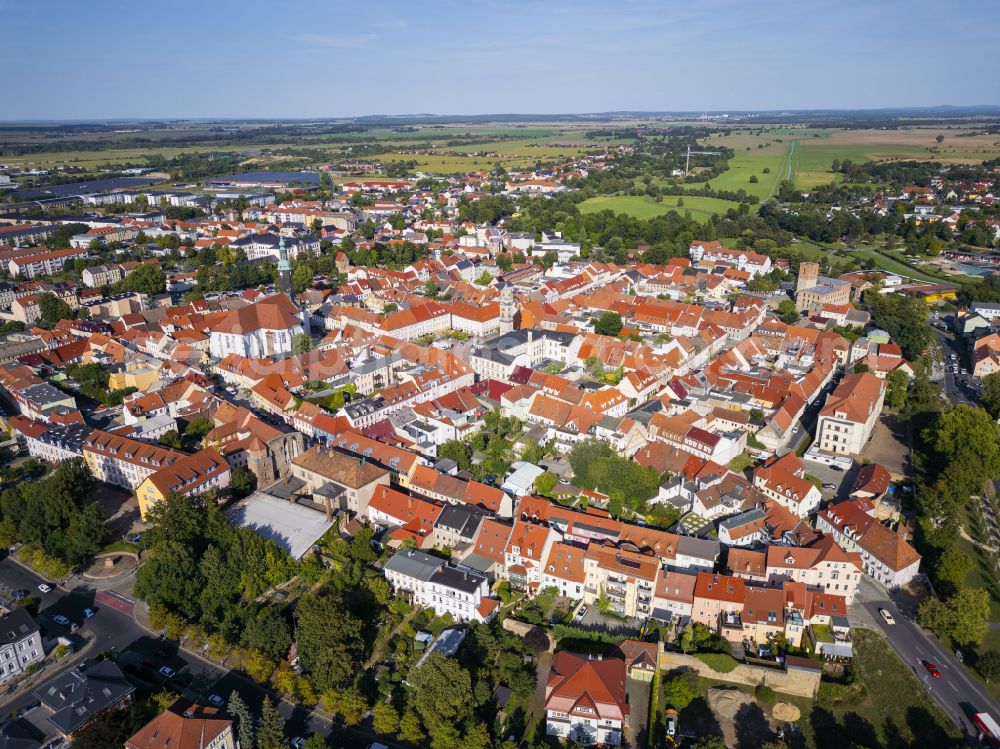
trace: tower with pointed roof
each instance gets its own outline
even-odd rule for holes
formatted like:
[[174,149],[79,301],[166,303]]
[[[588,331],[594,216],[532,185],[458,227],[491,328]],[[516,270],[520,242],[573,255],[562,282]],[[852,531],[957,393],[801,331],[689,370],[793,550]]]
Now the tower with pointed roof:
[[279,238],[279,261],[277,266],[278,276],[278,289],[293,299],[292,274],[292,270],[290,262],[288,258],[284,237]]
[[499,298],[500,314],[500,333],[507,333],[512,332],[514,328],[514,320],[516,312],[516,304],[513,292],[513,286],[510,284],[504,284],[501,289]]

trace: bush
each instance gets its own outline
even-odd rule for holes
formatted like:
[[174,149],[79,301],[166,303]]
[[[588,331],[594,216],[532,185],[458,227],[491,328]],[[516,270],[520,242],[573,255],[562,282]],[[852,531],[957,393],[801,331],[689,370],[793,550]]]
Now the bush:
[[734,670],[737,665],[737,661],[730,655],[726,653],[712,652],[695,653],[694,657],[700,660],[711,669],[718,673],[728,673]]
[[755,688],[755,696],[757,700],[769,704],[774,702],[776,698],[776,694],[774,690],[765,684],[762,683]]
[[592,631],[577,627],[563,624],[557,624],[552,627],[552,633],[556,640],[560,641],[564,639],[582,639],[611,644],[618,644],[626,638],[622,636],[616,636],[608,632],[596,631]]

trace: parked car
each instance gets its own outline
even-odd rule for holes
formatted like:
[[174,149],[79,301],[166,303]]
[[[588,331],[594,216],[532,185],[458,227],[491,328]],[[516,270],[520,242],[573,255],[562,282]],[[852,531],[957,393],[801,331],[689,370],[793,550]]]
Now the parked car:
[[678,722],[678,712],[672,708],[668,708],[665,712],[666,728],[667,736],[672,737],[677,736]]
[[217,707],[221,707],[223,703],[223,698],[217,694],[212,694],[206,699],[213,705]]
[[291,739],[290,744],[291,749],[299,749],[305,745],[306,741],[306,737],[299,736]]
[[162,658],[170,658],[170,652],[164,648],[159,648],[154,651],[156,655]]
[[155,661],[150,658],[145,658],[140,661],[141,665],[147,668],[152,669],[156,667]]
[[37,586],[39,591],[43,593],[48,593],[52,591],[52,586],[47,583],[41,583]]
[[79,630],[80,626],[79,624],[74,622],[69,625],[70,632],[75,632]]
[[575,620],[579,621],[583,619],[586,615],[589,608],[585,605],[580,607],[575,616]]
[[69,619],[63,615],[57,615],[53,617],[53,621],[63,626],[68,627],[70,623]]
[[93,617],[96,613],[95,609],[89,608],[85,608],[83,612],[84,618],[89,618]]
[[11,595],[14,600],[20,600],[26,597],[29,591],[22,589],[18,590],[14,590]]
[[821,485],[823,489],[836,489],[836,484],[835,484],[831,482],[825,482]]
[[934,663],[927,661],[925,661],[923,665],[930,675],[934,678],[940,678],[940,672]]
[[896,623],[893,616],[890,612],[883,608],[879,608],[878,611],[880,615],[885,621],[887,624],[892,625]]
[[159,673],[165,677],[169,679],[173,678],[176,674],[176,670],[168,666],[163,666],[159,668]]

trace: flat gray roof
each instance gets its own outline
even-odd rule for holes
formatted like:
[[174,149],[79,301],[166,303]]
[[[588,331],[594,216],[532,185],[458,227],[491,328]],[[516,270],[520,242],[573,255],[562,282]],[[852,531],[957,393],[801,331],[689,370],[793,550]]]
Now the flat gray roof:
[[286,550],[297,561],[336,523],[332,520],[327,520],[325,514],[259,491],[229,509],[226,513],[231,524],[251,529]]

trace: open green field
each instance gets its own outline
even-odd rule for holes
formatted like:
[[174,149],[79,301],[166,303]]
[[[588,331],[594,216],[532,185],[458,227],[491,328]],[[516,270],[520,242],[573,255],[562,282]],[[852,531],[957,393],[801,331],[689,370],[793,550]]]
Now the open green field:
[[611,210],[616,213],[624,213],[638,218],[647,219],[673,210],[683,215],[689,211],[694,220],[703,221],[716,214],[721,215],[730,209],[739,207],[737,202],[698,196],[683,196],[684,205],[677,207],[679,196],[664,196],[661,203],[648,196],[623,196],[600,196],[589,199],[579,204],[579,208],[582,213],[594,213],[606,210]]
[[[877,268],[907,278],[926,283],[949,285],[949,280],[931,275],[914,269],[874,249],[863,248],[853,250],[850,254],[859,257],[871,259]],[[951,283],[963,280],[971,280],[971,277],[958,276]]]

